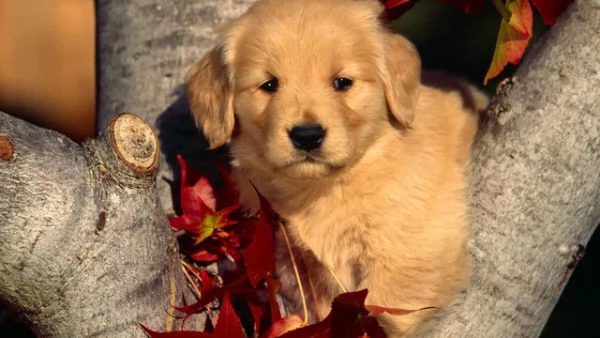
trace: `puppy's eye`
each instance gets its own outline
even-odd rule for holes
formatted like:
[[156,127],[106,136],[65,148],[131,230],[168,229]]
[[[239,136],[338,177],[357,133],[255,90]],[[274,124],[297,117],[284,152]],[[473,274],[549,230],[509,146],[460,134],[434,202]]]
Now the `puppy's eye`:
[[270,93],[275,93],[278,89],[278,82],[277,78],[274,78],[270,80],[265,82],[261,85],[260,85],[259,89],[265,92]]
[[353,82],[352,80],[347,78],[341,77],[337,78],[333,81],[333,86],[336,91],[345,91],[349,89],[352,86]]

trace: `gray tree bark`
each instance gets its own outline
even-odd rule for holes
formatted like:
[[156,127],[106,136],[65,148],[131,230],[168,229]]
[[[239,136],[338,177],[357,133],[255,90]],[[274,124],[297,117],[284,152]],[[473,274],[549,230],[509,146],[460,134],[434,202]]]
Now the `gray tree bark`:
[[[161,161],[157,183],[157,190],[162,206],[167,213],[174,213],[172,191],[178,192],[168,184],[176,178],[171,168],[177,168],[176,154],[182,154],[186,159],[224,156],[222,152],[206,153],[206,141],[201,137],[189,112],[182,87],[184,75],[193,63],[197,62],[207,50],[213,47],[216,39],[215,29],[245,12],[255,0],[207,0],[195,1],[177,0],[173,1],[155,0],[125,1],[113,0],[96,0],[98,41],[97,45],[99,94],[98,99],[98,129],[103,130],[113,115],[125,111],[133,112],[157,128],[161,141]],[[202,162],[198,160],[197,166],[202,166]]]
[[449,313],[436,337],[536,337],[540,334],[570,275],[573,255],[587,244],[600,219],[600,0],[577,0],[529,53],[511,82],[499,87],[490,111],[492,117],[483,130],[474,150],[471,172],[473,238],[471,248],[474,269],[471,288],[464,303]]
[[183,296],[189,302],[193,301],[180,268],[177,244],[157,200],[154,183],[158,162],[158,140],[152,130],[137,117],[129,114],[115,117],[105,133],[96,140],[90,140],[81,145],[56,132],[43,129],[0,112],[0,302],[25,319],[40,337],[144,337],[138,323],[157,329],[178,326],[180,321],[168,314],[176,312],[169,305],[184,305]]
[[[534,337],[540,333],[571,271],[572,256],[580,244],[585,246],[600,218],[600,0],[577,0],[527,56],[512,82],[503,85],[494,99],[490,120],[485,124],[475,148],[472,169],[473,273],[472,286],[463,302],[450,310],[438,329],[437,337]],[[101,336],[135,336],[134,323],[141,322],[156,329],[163,327],[170,294],[167,284],[172,240],[147,176],[143,187],[107,181],[87,145],[82,148],[53,133],[36,129],[5,115],[0,115],[0,134],[9,137],[17,155],[7,162],[0,147],[0,301],[10,304],[37,325],[39,332],[52,336],[96,335]],[[224,157],[224,153],[204,153],[206,143],[196,131],[180,89],[185,71],[213,45],[213,28],[245,11],[252,0],[161,1],[157,0],[132,1],[98,0],[99,126],[103,130],[114,113],[132,111],[157,127],[163,153],[157,184],[160,203],[167,213],[173,212],[172,193],[167,181],[172,180],[176,154],[199,158],[198,166],[210,156]],[[88,275],[102,278],[96,283],[79,281]],[[94,228],[104,216],[106,223],[98,235]],[[20,182],[18,188],[5,189],[5,182]],[[115,314],[117,309],[134,307],[138,309]]]

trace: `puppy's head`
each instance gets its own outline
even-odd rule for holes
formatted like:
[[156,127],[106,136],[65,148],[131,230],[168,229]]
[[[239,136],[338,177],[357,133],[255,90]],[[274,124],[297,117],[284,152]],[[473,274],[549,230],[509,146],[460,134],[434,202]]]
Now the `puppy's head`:
[[[409,127],[413,118],[420,80],[420,62],[414,47],[406,39],[386,31],[380,22],[381,6],[377,0],[263,0],[258,2],[243,16],[228,27],[219,44],[190,70],[187,81],[187,93],[190,106],[212,148],[231,142],[232,153],[241,165],[265,168],[276,174],[291,177],[317,177],[331,175],[356,163],[390,124],[402,127]],[[232,138],[234,127],[239,132]]]

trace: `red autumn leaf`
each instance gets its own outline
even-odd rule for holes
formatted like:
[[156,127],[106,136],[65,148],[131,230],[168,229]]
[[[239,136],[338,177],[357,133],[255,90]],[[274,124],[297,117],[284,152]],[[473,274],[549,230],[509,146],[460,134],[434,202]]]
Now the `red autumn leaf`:
[[177,158],[180,168],[180,177],[181,181],[180,192],[181,206],[184,214],[197,212],[202,206],[208,207],[209,209],[214,211],[216,208],[216,201],[212,187],[207,179],[203,177],[197,178],[198,174],[191,172],[186,162],[180,154]]
[[541,15],[545,24],[548,25],[555,25],[557,18],[561,13],[565,11],[569,4],[575,0],[532,0],[532,2],[535,7]]
[[244,333],[239,319],[232,306],[229,293],[225,291],[216,326],[214,332],[211,334],[203,332],[185,331],[159,332],[155,332],[140,324],[141,327],[149,337],[154,338],[244,338]]
[[330,314],[331,320],[331,335],[334,337],[359,337],[364,335],[365,331],[362,320],[368,316],[368,311],[365,309],[364,304],[368,291],[365,289],[354,292],[349,292],[341,294],[335,298],[332,304],[332,309]]
[[375,317],[369,316],[362,319],[362,325],[365,331],[364,337],[373,338],[386,338],[387,336],[385,332]]
[[244,300],[248,307],[254,321],[254,332],[258,334],[261,328],[260,325],[262,320],[265,313],[265,304],[262,295],[257,292],[258,290],[248,287],[236,292],[240,300]]
[[192,331],[182,331],[160,332],[152,331],[140,323],[139,325],[142,329],[147,335],[148,337],[153,338],[214,338],[214,335],[208,333]]
[[506,8],[511,14],[508,23],[504,18],[501,22],[494,55],[490,66],[484,80],[484,84],[487,84],[488,80],[498,75],[508,63],[515,64],[519,63],[529,43],[532,33],[532,29],[533,19],[531,6],[528,0],[507,0]]
[[216,201],[217,208],[223,208],[228,206],[235,205],[239,203],[239,194],[235,185],[232,181],[230,177],[230,170],[219,164],[217,167],[222,178],[222,183],[220,187],[215,191]]
[[[217,231],[226,227],[237,223],[237,221],[232,220],[229,218],[231,214],[238,209],[239,209],[239,205],[235,205],[220,210],[214,213],[210,213],[206,215],[202,223],[201,232],[196,240],[195,244],[199,243],[210,236]],[[223,237],[223,233],[215,233],[219,237]]]
[[188,253],[188,257],[197,262],[206,263],[212,263],[218,261],[220,257],[219,255],[209,252],[205,249],[201,249],[195,252]]
[[212,211],[201,202],[200,202],[195,210],[187,210],[188,212],[183,214],[183,215],[170,218],[169,221],[173,229],[178,230],[184,230],[192,233],[197,234],[201,232],[201,224],[204,218],[208,213]]
[[272,275],[275,270],[274,247],[273,213],[268,203],[263,197],[258,194],[260,199],[260,214],[256,224],[252,241],[246,249],[244,253],[244,259],[248,277],[253,288],[255,288],[260,280]]
[[175,309],[185,314],[187,318],[193,314],[198,312],[213,301],[218,298],[224,296],[226,291],[231,294],[236,294],[243,290],[247,289],[247,277],[243,275],[232,282],[225,285],[219,288],[216,288],[209,290],[201,295],[201,299],[197,302],[193,304],[179,307],[175,307]]
[[290,315],[285,317],[273,322],[273,323],[269,329],[261,338],[272,338],[279,337],[286,333],[300,328],[305,326],[306,324],[300,316],[296,315]]
[[279,291],[281,284],[278,280],[268,277],[266,280],[268,295],[268,299],[270,307],[271,313],[271,321],[273,322],[277,321],[281,319],[281,315],[277,301],[276,296]]
[[320,322],[310,325],[299,328],[285,333],[278,337],[283,338],[308,338],[306,337],[315,338],[324,338],[339,337],[337,336],[332,336],[332,332],[331,329],[332,325],[331,320],[331,316],[327,316],[325,319]]
[[181,251],[188,257],[196,262],[207,263],[211,263],[225,257],[234,262],[236,262],[241,256],[239,251],[240,245],[240,237],[233,231],[216,231],[211,237],[207,238],[198,245],[194,245],[194,240],[184,236],[179,238]]
[[[387,18],[392,20],[398,18],[415,5],[420,0],[379,0],[384,6]],[[484,0],[440,0],[440,1],[451,5],[460,10],[466,14],[473,14],[480,15],[484,13]]]
[[200,269],[198,272],[199,278],[200,276],[201,287],[200,292],[201,290],[201,297],[203,297],[203,295],[213,291],[214,290],[223,287],[213,279],[204,269]]
[[244,338],[244,332],[239,319],[232,306],[229,293],[225,292],[220,310],[220,312],[213,336],[220,338]]
[[413,0],[379,0],[383,3],[386,10],[393,9],[407,4],[411,2],[416,2]]
[[[366,289],[354,292],[349,292],[341,294],[335,298],[332,304],[332,309],[329,315],[321,322],[288,332],[281,336],[283,338],[294,338],[315,337],[329,338],[331,337],[350,338],[367,336],[371,338],[382,338],[386,337],[376,318],[370,315],[364,304],[368,291]],[[378,310],[385,309],[380,307]]]
[[[238,250],[240,246],[240,239],[238,235],[225,229],[238,222],[230,218],[232,213],[239,209],[239,205],[233,204],[223,207],[218,210],[215,209],[216,205],[215,194],[212,187],[207,179],[189,169],[187,163],[182,157],[178,156],[181,172],[181,202],[183,215],[169,219],[171,226],[176,230],[183,230],[192,235],[195,240],[191,243],[183,238],[180,242],[183,252],[187,253],[190,258],[200,262],[214,262],[223,256],[230,257],[233,261],[240,257]],[[224,179],[227,183],[222,186],[228,189],[232,189],[232,185],[229,181],[229,177],[225,175]],[[224,189],[219,189],[219,196],[224,196]],[[234,194],[230,191],[226,191],[229,195]],[[202,247],[198,247],[199,243],[203,243]]]
[[385,17],[390,20],[393,20],[401,16],[408,10],[414,6],[419,0],[379,0],[384,5],[385,11]]
[[225,208],[215,212],[209,209],[205,209],[201,212],[184,214],[184,215],[170,219],[170,223],[172,227],[178,230],[184,230],[197,236],[193,245],[196,245],[208,238],[214,235],[223,237],[225,234],[217,232],[220,230],[237,223],[238,222],[229,218],[231,214],[240,207],[236,205]]
[[242,236],[246,235],[239,229],[243,226],[239,224],[234,225],[226,231],[215,231],[212,236],[206,239],[198,245],[195,245],[193,240],[184,237],[180,238],[180,243],[181,251],[188,257],[196,262],[209,263],[217,261],[224,256],[234,262],[237,262],[241,256],[239,249],[242,244]]
[[248,301],[248,305],[254,321],[254,332],[260,332],[261,326],[261,320],[264,314],[264,310],[262,304],[261,304],[257,302]]

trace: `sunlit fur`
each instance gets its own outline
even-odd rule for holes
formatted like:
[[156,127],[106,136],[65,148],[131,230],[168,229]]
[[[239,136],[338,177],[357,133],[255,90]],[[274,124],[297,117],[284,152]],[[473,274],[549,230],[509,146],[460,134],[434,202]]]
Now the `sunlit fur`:
[[[269,201],[275,210],[287,221],[296,257],[305,257],[308,274],[316,290],[318,312],[309,296],[309,308],[313,320],[324,317],[340,288],[322,263],[329,265],[348,290],[369,289],[367,304],[411,309],[433,306],[443,310],[467,284],[469,269],[466,247],[469,231],[466,213],[465,174],[470,147],[477,129],[477,111],[485,107],[487,99],[466,83],[450,80],[440,89],[422,85],[419,55],[407,40],[386,30],[379,19],[382,9],[377,0],[263,0],[257,2],[247,13],[226,27],[219,44],[188,73],[187,95],[192,110],[212,148],[230,142],[234,169],[243,202],[248,210],[256,210],[258,204],[250,181]],[[292,126],[319,122],[327,131],[321,148],[308,154],[295,149],[287,134]],[[440,310],[426,310],[403,316],[380,315],[379,319],[391,338],[418,333],[421,322]],[[299,312],[301,303],[286,250],[279,250],[278,271],[283,283],[282,291],[293,311]],[[346,91],[334,91],[333,82],[336,77],[351,78],[354,84]],[[270,94],[258,88],[273,77],[279,80],[279,91]]]

